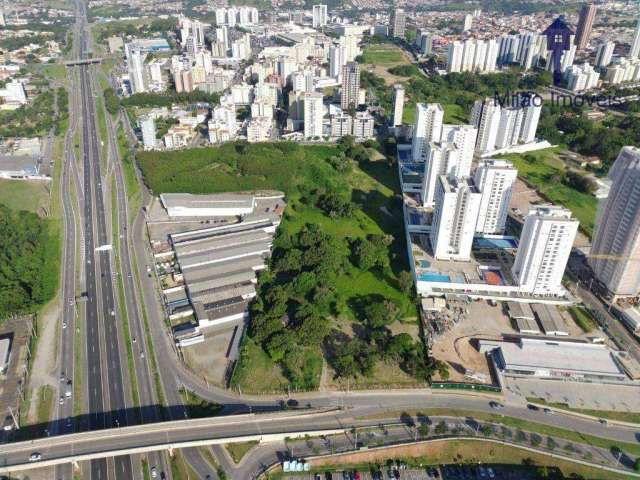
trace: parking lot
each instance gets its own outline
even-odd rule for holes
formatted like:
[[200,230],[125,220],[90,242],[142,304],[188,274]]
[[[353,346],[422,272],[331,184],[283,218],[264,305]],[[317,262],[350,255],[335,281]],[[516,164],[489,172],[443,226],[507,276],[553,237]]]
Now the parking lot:
[[518,467],[513,467],[501,465],[448,465],[440,467],[427,467],[419,469],[393,469],[385,468],[377,472],[368,472],[358,471],[356,477],[356,470],[321,473],[287,474],[283,475],[283,480],[354,480],[358,478],[362,480],[393,480],[397,479],[408,480],[431,480],[435,479],[452,480],[482,480],[486,479],[507,480],[524,480],[537,478],[535,469],[528,470]]

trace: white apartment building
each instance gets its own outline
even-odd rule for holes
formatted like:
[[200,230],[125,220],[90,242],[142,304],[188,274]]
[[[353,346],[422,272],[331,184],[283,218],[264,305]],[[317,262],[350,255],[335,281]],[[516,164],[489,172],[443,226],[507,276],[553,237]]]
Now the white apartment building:
[[345,63],[355,61],[355,58],[362,53],[359,44],[361,37],[356,35],[342,35],[339,39],[339,45],[344,48],[345,59]]
[[497,63],[502,66],[512,64],[517,64],[526,70],[536,67],[540,60],[547,57],[546,40],[546,36],[535,33],[521,33],[516,35],[503,35],[497,39],[498,46]]
[[352,134],[356,140],[365,140],[370,139],[374,137],[374,118],[367,112],[356,112],[355,116],[353,119],[353,129]]
[[233,26],[237,25],[241,27],[256,25],[259,23],[259,13],[257,7],[241,6],[231,7],[227,8],[221,7],[215,9],[216,25],[221,26]]
[[640,81],[640,59],[636,58],[627,58],[619,57],[614,64],[607,67],[606,72],[605,80],[612,84],[617,84],[629,82],[635,82]]
[[245,83],[240,84],[236,84],[231,87],[231,99],[235,105],[250,105],[254,98],[253,91],[253,87]]
[[401,8],[396,8],[391,12],[390,19],[390,32],[393,37],[398,38],[404,39],[405,35],[406,17],[405,11]]
[[478,131],[473,125],[454,125],[444,124],[442,129],[441,142],[450,144],[455,146],[456,150],[455,166],[455,175],[458,177],[467,177],[470,173]]
[[353,131],[353,118],[349,115],[343,112],[339,114],[335,114],[331,115],[330,119],[330,123],[331,137],[336,139],[344,136],[351,135]]
[[313,28],[319,28],[327,25],[328,21],[328,14],[327,5],[323,4],[319,4],[317,5],[313,5],[312,10],[312,24]]
[[475,171],[474,182],[482,196],[476,228],[476,233],[487,234],[504,234],[509,207],[513,191],[513,186],[517,177],[517,171],[511,162],[504,160],[490,159],[482,162]]
[[144,150],[151,150],[155,149],[157,144],[156,135],[156,131],[155,120],[153,116],[145,116],[140,121],[140,125],[142,136],[143,146]]
[[633,38],[629,54],[629,59],[637,59],[640,55],[640,19],[639,19],[635,29]]
[[272,117],[258,116],[251,119],[247,125],[247,140],[249,143],[264,142],[269,141],[271,138],[273,123]]
[[523,109],[510,107],[501,109],[500,118],[496,139],[495,146],[498,150],[518,143],[523,117]]
[[430,240],[434,257],[439,260],[469,261],[471,257],[471,250],[480,206],[481,196],[473,184],[472,180],[468,177],[457,179],[441,175],[437,180],[435,199],[435,207],[430,235]]
[[274,114],[274,109],[272,104],[268,102],[262,101],[254,101],[251,105],[251,117],[253,118],[260,117],[264,117],[273,118]]
[[486,40],[467,39],[463,43],[456,41],[449,44],[447,55],[447,72],[468,72],[487,73],[495,71],[499,45],[495,39]]
[[520,290],[537,295],[563,295],[565,291],[561,282],[572,247],[579,223],[576,219],[572,218],[571,211],[562,207],[550,205],[533,207],[526,216],[515,261],[512,267],[512,275]]
[[329,74],[331,77],[340,78],[342,73],[342,69],[347,62],[346,57],[346,51],[345,47],[341,45],[334,44],[330,46],[329,53]]
[[393,125],[394,127],[402,125],[404,104],[405,91],[403,86],[397,83],[394,87],[394,92],[393,103],[394,107],[393,114]]
[[595,64],[596,66],[601,68],[606,67],[611,63],[612,57],[615,47],[615,43],[611,41],[607,41],[599,45],[597,50]]
[[594,239],[589,258],[589,262],[597,279],[604,284],[611,293],[617,296],[637,296],[640,292],[640,148],[625,145],[621,150],[608,175],[612,183],[608,197],[599,201]]
[[314,85],[314,76],[313,72],[309,69],[305,69],[304,71],[297,71],[292,73],[290,77],[292,90],[295,91],[302,91],[311,92],[315,90]]
[[524,144],[533,142],[536,137],[537,128],[542,110],[542,105],[530,105],[523,107],[523,117],[521,129],[520,131],[519,142]]
[[423,55],[429,55],[432,53],[433,43],[433,34],[429,32],[425,32],[418,29],[416,37],[415,44]]
[[440,141],[442,134],[444,111],[440,104],[430,104],[418,103],[416,106],[416,114],[412,140],[412,158],[414,162],[424,161],[426,153],[427,145],[432,141]]
[[592,66],[585,62],[583,65],[573,65],[568,68],[566,72],[566,79],[568,88],[575,92],[579,92],[591,89],[597,87],[600,73],[594,70]]
[[471,14],[467,14],[464,16],[463,25],[463,32],[466,32],[472,28],[473,21],[473,17]]
[[484,100],[477,100],[475,103],[471,113],[471,122],[478,130],[476,146],[476,151],[480,153],[484,153],[495,150],[497,137],[501,118],[501,106],[493,99],[487,98]]
[[306,92],[302,95],[304,107],[304,134],[305,138],[322,138],[323,134],[323,120],[324,114],[323,95],[319,92]]

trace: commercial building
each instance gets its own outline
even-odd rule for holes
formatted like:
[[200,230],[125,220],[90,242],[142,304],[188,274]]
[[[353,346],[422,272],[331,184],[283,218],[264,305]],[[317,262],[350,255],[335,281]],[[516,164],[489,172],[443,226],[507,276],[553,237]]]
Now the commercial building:
[[582,50],[587,46],[591,34],[597,8],[594,4],[585,4],[581,10],[575,36],[575,44],[578,50]]
[[216,217],[241,216],[249,214],[253,212],[255,207],[256,201],[253,195],[235,194],[196,195],[183,193],[165,193],[160,195],[160,200],[163,206],[167,211],[170,218],[193,217]]
[[312,24],[313,28],[320,28],[328,24],[328,14],[327,5],[323,4],[319,4],[317,5],[313,5],[312,10]]
[[597,279],[615,296],[637,296],[640,292],[640,148],[625,145],[621,150],[608,175],[611,182],[611,186],[608,197],[600,200],[598,207],[593,244],[590,253],[589,262]]
[[578,227],[579,222],[573,218],[570,210],[560,207],[550,205],[533,207],[526,216],[516,257],[512,269],[512,274],[517,285],[523,290],[540,295],[563,295],[562,279]]
[[465,261],[469,260],[480,206],[481,195],[477,190],[469,177],[459,179],[441,175],[438,179],[435,195],[435,206],[430,237],[434,258],[439,259]]
[[428,104],[418,103],[416,106],[416,114],[412,140],[412,151],[411,155],[414,162],[424,161],[427,151],[427,145],[432,141],[440,141],[442,134],[442,129],[444,114],[444,110],[440,104]]
[[393,103],[394,107],[393,114],[393,125],[394,127],[402,125],[403,114],[405,95],[405,91],[403,86],[397,83],[394,87],[394,94]]
[[406,14],[404,10],[400,8],[395,8],[397,9],[392,10],[390,18],[390,25],[391,35],[396,38],[404,39],[405,35]]
[[480,352],[491,352],[492,359],[498,370],[503,374],[553,380],[565,380],[592,382],[625,382],[629,379],[614,352],[607,345],[586,343],[576,341],[520,338],[517,342],[499,342],[484,340],[480,341]]
[[500,234],[504,233],[513,187],[517,177],[517,171],[510,161],[490,159],[483,162],[479,165],[475,173],[474,182],[478,191],[482,194],[476,230],[477,233],[488,234]]
[[551,336],[569,336],[563,317],[562,316],[556,307],[552,305],[542,304],[533,304],[532,309],[536,316],[545,334]]
[[357,107],[359,103],[360,91],[360,65],[356,62],[348,62],[343,66],[342,73],[341,106],[344,110],[350,107]]

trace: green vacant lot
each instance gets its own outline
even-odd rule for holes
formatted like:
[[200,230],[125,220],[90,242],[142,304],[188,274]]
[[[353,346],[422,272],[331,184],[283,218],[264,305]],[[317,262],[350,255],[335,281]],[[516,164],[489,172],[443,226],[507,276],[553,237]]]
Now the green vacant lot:
[[[416,310],[410,295],[400,289],[400,273],[407,270],[401,204],[396,168],[385,161],[368,161],[378,152],[356,145],[359,162],[345,156],[337,145],[307,146],[281,142],[259,144],[229,143],[220,147],[166,152],[139,152],[138,160],[147,185],[157,194],[168,192],[212,193],[237,191],[280,190],[286,193],[287,207],[279,231],[294,238],[309,224],[319,227],[319,231],[329,236],[335,247],[333,257],[342,259],[330,287],[335,294],[329,314],[320,314],[332,329],[352,339],[362,334],[363,327],[353,327],[362,321],[362,309],[372,298],[392,300],[398,307],[398,316],[402,321],[415,322]],[[285,391],[292,374],[290,366],[283,369],[263,350],[264,340],[256,342],[248,338],[244,343],[239,364],[234,374],[233,383],[245,392]],[[385,237],[384,256],[388,261],[385,267],[360,268],[350,255],[355,241],[371,236]],[[319,344],[305,346],[301,353],[300,368],[306,369],[305,388],[317,387],[322,367],[321,357],[326,353]],[[347,215],[330,215],[311,199],[319,197],[318,190],[332,193],[353,207]],[[328,160],[342,158],[341,165],[349,170],[339,171]],[[283,286],[288,289],[296,276],[284,275]],[[399,369],[390,372],[392,378],[380,380],[395,382]],[[305,303],[306,294],[295,298]]]
[[363,56],[362,63],[385,66],[389,66],[403,63],[407,63],[402,50],[398,47],[394,45],[382,44],[376,44],[372,45],[369,45],[364,48],[362,56]]
[[0,204],[4,204],[13,210],[24,210],[42,215],[44,209],[49,209],[49,184],[45,182],[41,182],[17,180],[0,179]]
[[597,200],[593,195],[579,191],[560,182],[565,170],[564,164],[557,156],[557,148],[551,148],[523,154],[508,154],[503,157],[512,161],[518,170],[518,175],[534,187],[543,195],[555,204],[564,206],[570,209],[579,221],[581,230],[590,237],[593,233],[597,204]]

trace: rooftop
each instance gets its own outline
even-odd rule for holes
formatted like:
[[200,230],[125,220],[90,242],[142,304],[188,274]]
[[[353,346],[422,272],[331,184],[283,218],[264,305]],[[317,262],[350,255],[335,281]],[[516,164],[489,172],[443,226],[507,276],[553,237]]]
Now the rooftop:
[[160,195],[160,199],[165,208],[188,208],[192,209],[213,208],[229,209],[234,208],[253,208],[255,201],[254,196],[242,194],[226,194],[198,195],[183,193],[166,193]]

